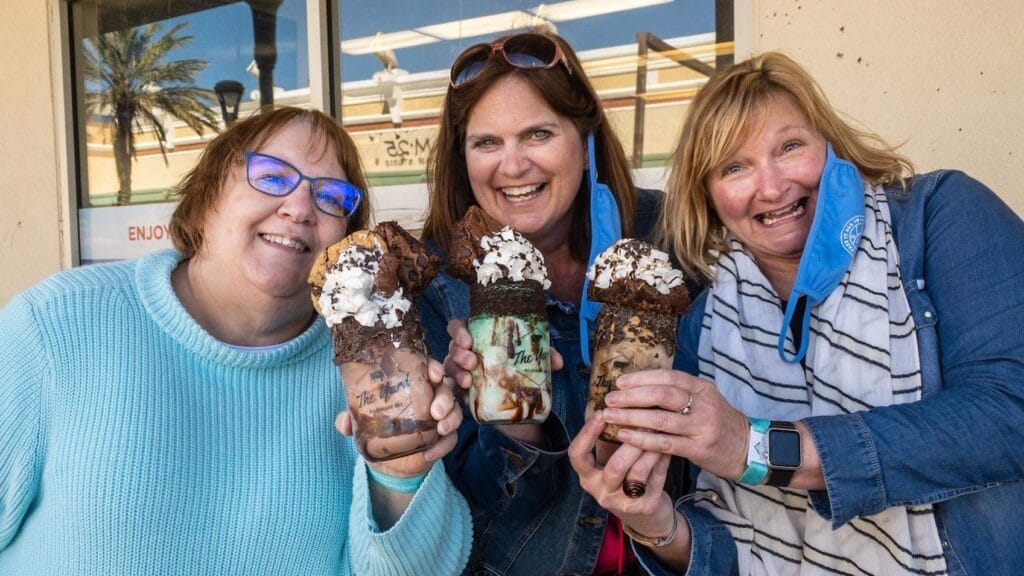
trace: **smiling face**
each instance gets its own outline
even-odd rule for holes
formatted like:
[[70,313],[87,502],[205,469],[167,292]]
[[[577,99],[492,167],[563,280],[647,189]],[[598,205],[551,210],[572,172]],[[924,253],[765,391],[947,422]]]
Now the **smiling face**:
[[735,152],[729,156],[706,176],[705,184],[717,215],[727,229],[741,241],[753,255],[762,269],[791,270],[794,277],[813,221],[818,188],[826,157],[826,141],[811,125],[808,119],[789,96],[776,95],[768,98],[760,116],[752,119],[748,129],[749,133]]
[[[247,183],[245,162],[239,162],[230,170],[214,205],[204,221],[205,242],[200,253],[196,255],[201,270],[206,270],[204,281],[218,285],[241,297],[248,295],[300,299],[309,305],[307,277],[317,254],[323,249],[345,237],[348,220],[323,213],[315,206],[307,180],[287,196],[273,197],[253,188]],[[257,151],[286,161],[309,177],[347,178],[333,145],[321,150],[308,150],[312,132],[304,122],[293,121],[283,127]]]
[[583,139],[574,124],[567,118],[556,113],[528,83],[514,75],[503,76],[483,95],[469,113],[466,129],[465,152],[468,174],[474,197],[484,211],[504,225],[510,225],[543,250],[568,240],[572,216],[571,208],[582,183],[585,155]]

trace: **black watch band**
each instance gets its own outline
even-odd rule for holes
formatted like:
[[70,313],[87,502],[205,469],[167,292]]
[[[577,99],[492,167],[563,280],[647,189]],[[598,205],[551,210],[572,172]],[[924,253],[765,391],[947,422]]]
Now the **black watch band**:
[[772,469],[770,468],[764,485],[776,487],[788,487],[796,470],[786,469]]
[[783,421],[771,421],[767,434],[768,440],[768,472],[765,482],[767,486],[782,487],[788,487],[793,476],[801,464],[800,451],[800,433],[793,422]]

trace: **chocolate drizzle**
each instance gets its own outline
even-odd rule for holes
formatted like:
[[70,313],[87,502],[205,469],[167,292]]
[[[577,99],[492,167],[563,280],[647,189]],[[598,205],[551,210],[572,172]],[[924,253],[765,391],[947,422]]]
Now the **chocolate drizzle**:
[[377,438],[391,438],[407,434],[426,432],[436,432],[437,421],[429,420],[421,420],[405,417],[389,417],[356,415],[356,424],[361,434]]
[[[506,392],[501,408],[502,412],[512,411],[507,419],[499,420],[488,419],[485,423],[490,424],[514,424],[534,420],[538,414],[546,414],[547,410],[545,406],[543,390],[535,385],[524,385],[520,373],[513,376],[499,378],[497,384]],[[474,414],[480,414],[485,411],[481,405],[483,396],[478,394],[474,408]]]

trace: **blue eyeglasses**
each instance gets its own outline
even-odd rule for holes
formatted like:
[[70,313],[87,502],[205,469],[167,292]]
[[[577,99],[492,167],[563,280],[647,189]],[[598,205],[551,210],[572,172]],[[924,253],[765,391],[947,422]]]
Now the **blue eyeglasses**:
[[474,45],[466,49],[456,59],[451,69],[450,78],[451,86],[456,89],[476,78],[486,67],[495,53],[501,54],[507,64],[515,68],[531,70],[540,69],[549,69],[560,63],[565,67],[568,74],[572,76],[572,70],[560,46],[550,37],[536,33],[524,33],[511,36],[499,41]]
[[347,218],[355,212],[363,198],[364,192],[347,181],[335,178],[312,178],[304,175],[296,168],[284,160],[265,154],[249,151],[245,153],[247,169],[247,180],[250,186],[263,193],[277,197],[287,196],[297,188],[302,181],[309,181],[310,190],[317,208],[328,215]]

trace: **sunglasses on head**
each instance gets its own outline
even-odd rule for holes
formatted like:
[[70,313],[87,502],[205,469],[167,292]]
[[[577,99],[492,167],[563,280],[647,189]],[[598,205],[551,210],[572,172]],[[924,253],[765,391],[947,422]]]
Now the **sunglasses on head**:
[[296,168],[284,160],[265,154],[249,151],[245,152],[247,179],[249,185],[260,192],[277,197],[287,196],[297,188],[302,181],[308,181],[315,204],[319,210],[332,216],[346,218],[352,215],[358,207],[364,194],[359,188],[344,180],[326,177],[312,178],[303,174]]
[[508,65],[521,69],[550,69],[559,63],[563,64],[571,76],[572,72],[568,61],[559,45],[551,38],[542,34],[532,33],[523,33],[490,43],[477,44],[466,49],[457,57],[452,67],[450,80],[452,87],[458,88],[474,79],[484,70],[495,53],[500,54]]

